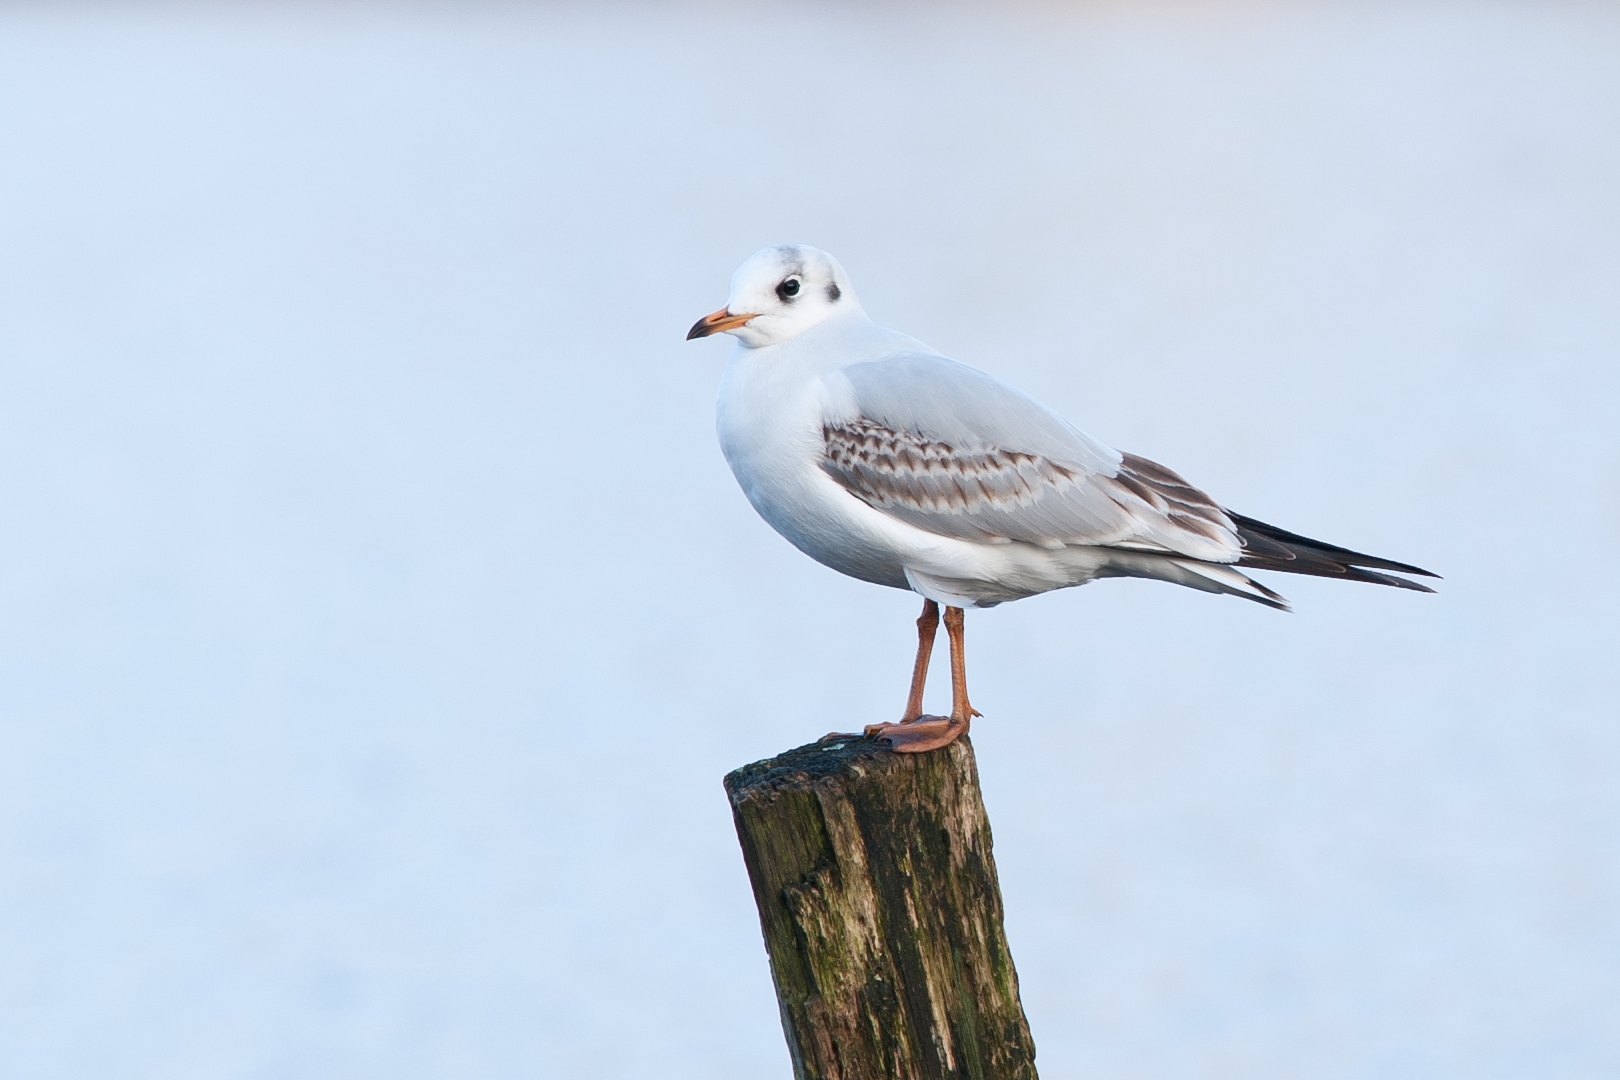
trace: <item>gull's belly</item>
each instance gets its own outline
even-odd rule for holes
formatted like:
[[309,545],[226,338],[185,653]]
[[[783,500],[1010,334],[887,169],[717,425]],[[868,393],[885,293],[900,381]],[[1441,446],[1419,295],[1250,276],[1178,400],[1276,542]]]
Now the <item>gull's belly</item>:
[[788,432],[778,432],[775,437],[760,441],[728,441],[722,431],[722,446],[736,479],[753,507],[771,526],[798,549],[828,567],[858,579],[902,589],[910,588],[905,576],[905,548],[882,522],[869,519],[882,516],[839,487],[819,466],[821,437],[818,423],[813,440]]
[[[805,514],[804,503],[795,501],[790,508],[767,507],[764,500],[755,503],[766,520],[802,551],[824,565],[857,579],[901,589],[911,588],[905,573],[909,545],[899,544],[883,530],[866,527],[859,511],[873,512],[842,490],[805,494],[829,496],[816,511]],[[857,507],[837,507],[833,502],[855,502]]]
[[816,466],[796,471],[752,468],[754,461],[733,468],[752,505],[776,530],[808,556],[850,577],[918,593],[952,606],[982,607],[1086,583],[1109,562],[1103,549],[1078,547],[1050,550],[1020,542],[990,544],[934,534],[884,514],[849,494]]

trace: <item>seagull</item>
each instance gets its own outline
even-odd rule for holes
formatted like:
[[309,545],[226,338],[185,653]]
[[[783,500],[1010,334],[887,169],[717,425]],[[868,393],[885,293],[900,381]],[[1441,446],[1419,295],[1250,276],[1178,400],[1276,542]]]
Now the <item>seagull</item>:
[[[1436,578],[1423,569],[1323,543],[1229,511],[1164,465],[1107,447],[1013,387],[869,319],[839,262],[817,247],[790,245],[764,248],[742,264],[731,278],[727,305],[692,325],[687,340],[725,333],[737,339],[720,379],[716,427],[724,456],[751,505],[775,530],[812,559],[851,577],[923,596],[910,694],[900,721],[866,726],[865,734],[910,754],[935,750],[966,734],[975,715],[966,686],[964,611],[1118,576],[1155,579],[1288,610],[1287,600],[1242,572],[1253,568],[1434,591],[1388,571]],[[952,711],[948,717],[924,715],[921,701],[942,607],[951,651]]]

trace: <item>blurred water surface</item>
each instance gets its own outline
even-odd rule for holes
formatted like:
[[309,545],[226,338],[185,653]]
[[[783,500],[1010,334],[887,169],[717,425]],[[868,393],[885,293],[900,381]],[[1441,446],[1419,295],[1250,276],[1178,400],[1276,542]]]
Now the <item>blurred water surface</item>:
[[1440,597],[1273,577],[1296,615],[1150,583],[1110,582],[970,617],[977,744],[1026,1004],[1046,1077],[1579,1078],[1620,1076],[1620,748],[1616,560],[1620,552],[1620,9],[1594,4],[892,6],[6,6],[0,41],[0,1073],[34,1078],[786,1077],[768,970],[718,778],[736,764],[897,711],[909,669],[914,598],[837,578],[774,537],[737,492],[712,437],[712,394],[726,345],[681,341],[744,256],[768,242],[809,241],[838,254],[874,316],[1023,387],[1108,443],[1167,462],[1243,513],[1444,573]]

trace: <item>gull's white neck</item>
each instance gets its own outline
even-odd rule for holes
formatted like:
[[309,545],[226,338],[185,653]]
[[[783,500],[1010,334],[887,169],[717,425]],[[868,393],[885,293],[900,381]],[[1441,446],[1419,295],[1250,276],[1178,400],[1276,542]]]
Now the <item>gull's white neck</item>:
[[756,456],[768,446],[777,452],[785,451],[784,440],[820,443],[823,417],[830,412],[846,414],[852,406],[848,381],[830,376],[850,365],[906,354],[938,354],[918,340],[875,324],[859,308],[828,319],[783,342],[754,348],[739,342],[731,353],[721,377],[717,407],[717,427],[723,451],[736,471],[742,458]]
[[904,354],[937,354],[935,350],[914,338],[875,324],[861,309],[856,308],[831,317],[780,343],[751,347],[739,341],[732,351],[723,380],[738,368],[792,369],[802,375],[820,375],[853,364]]

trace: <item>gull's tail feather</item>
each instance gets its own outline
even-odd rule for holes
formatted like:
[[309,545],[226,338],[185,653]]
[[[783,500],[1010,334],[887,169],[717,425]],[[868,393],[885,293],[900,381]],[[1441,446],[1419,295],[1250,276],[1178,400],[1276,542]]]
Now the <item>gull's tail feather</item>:
[[1228,515],[1235,524],[1245,550],[1237,566],[1379,584],[1432,593],[1433,589],[1398,576],[1375,572],[1381,569],[1439,579],[1439,575],[1414,566],[1363,554],[1312,539],[1227,511]]
[[1177,575],[1164,575],[1170,580],[1205,591],[1223,593],[1243,597],[1279,610],[1290,611],[1291,607],[1286,598],[1227,565],[1184,559],[1165,560],[1184,573]]

